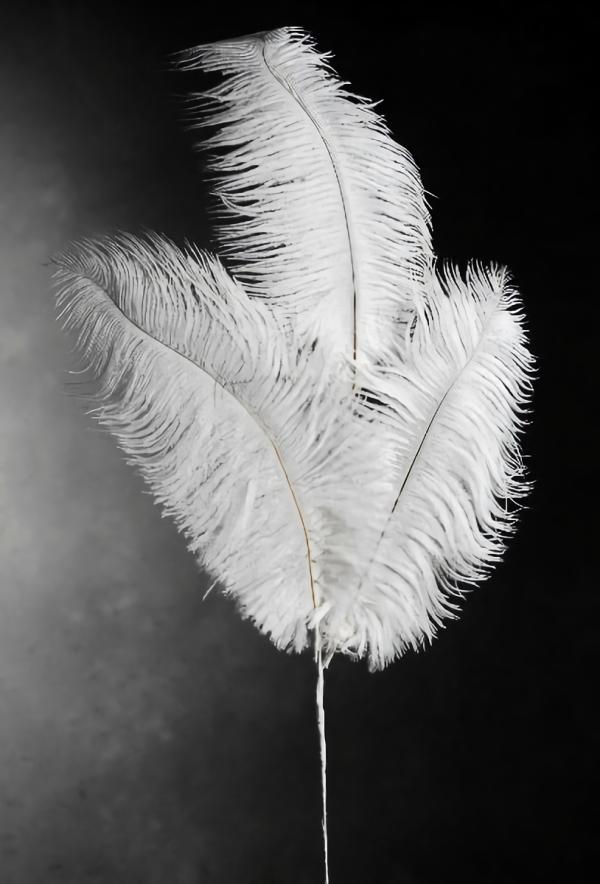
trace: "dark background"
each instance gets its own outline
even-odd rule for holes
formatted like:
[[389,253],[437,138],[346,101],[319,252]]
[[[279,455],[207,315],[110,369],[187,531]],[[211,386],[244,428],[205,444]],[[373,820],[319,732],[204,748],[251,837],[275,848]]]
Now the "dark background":
[[55,323],[46,258],[76,236],[144,227],[209,245],[206,200],[193,134],[181,125],[183,94],[202,87],[202,77],[169,71],[167,53],[198,43],[293,23],[309,29],[356,91],[378,99],[395,136],[415,156],[431,198],[436,252],[463,263],[471,257],[507,263],[523,296],[540,375],[525,447],[536,486],[505,560],[488,583],[467,597],[463,613],[424,654],[411,654],[375,676],[363,665],[336,658],[327,675],[331,884],[426,884],[451,881],[502,884],[584,880],[583,861],[592,848],[593,814],[584,804],[594,795],[592,644],[592,472],[599,446],[594,432],[597,282],[592,279],[596,242],[591,191],[595,22],[575,7],[526,13],[499,3],[489,17],[426,14],[394,4],[392,12],[374,4],[329,15],[321,3],[248,4],[243,12],[226,4],[86,5],[52,2],[41,8],[15,4],[3,11],[0,41],[0,382],[0,882],[19,884],[312,884],[321,880],[320,795],[312,661],[279,653],[217,594],[201,602],[206,583],[172,524],[161,516],[109,437],[92,428],[78,401],[63,394],[70,352]]

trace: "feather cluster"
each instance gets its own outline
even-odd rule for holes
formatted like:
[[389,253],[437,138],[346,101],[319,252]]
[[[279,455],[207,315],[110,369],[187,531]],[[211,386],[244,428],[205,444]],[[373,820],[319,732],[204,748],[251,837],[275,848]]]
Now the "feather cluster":
[[532,367],[519,299],[504,268],[470,265],[465,273],[437,267],[431,246],[429,213],[417,168],[405,149],[397,145],[371,103],[351,93],[303,31],[288,28],[195,48],[180,55],[179,66],[222,73],[219,84],[198,98],[215,193],[221,206],[215,232],[221,259],[188,245],[183,251],[163,237],[121,235],[78,243],[57,258],[58,300],[65,327],[74,334],[85,365],[98,380],[94,413],[145,477],[162,509],[174,518],[201,564],[247,616],[280,648],[302,651],[314,630],[327,658],[337,651],[368,659],[371,668],[381,668],[406,650],[428,643],[446,617],[454,617],[462,590],[487,576],[513,528],[518,499],[528,490],[518,444],[531,386]]

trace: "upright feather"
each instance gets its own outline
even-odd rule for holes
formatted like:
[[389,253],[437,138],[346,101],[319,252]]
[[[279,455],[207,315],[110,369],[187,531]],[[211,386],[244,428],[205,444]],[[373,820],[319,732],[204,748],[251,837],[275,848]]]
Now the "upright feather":
[[329,56],[316,51],[311,37],[293,27],[197,47],[179,55],[181,67],[223,72],[225,79],[198,99],[202,114],[195,124],[218,128],[202,145],[213,153],[209,162],[216,177],[215,191],[222,203],[226,222],[215,229],[218,248],[252,295],[264,299],[298,331],[320,337],[324,345],[358,361],[380,361],[397,342],[401,325],[412,316],[412,304],[424,294],[431,274],[432,260],[428,212],[419,175],[410,154],[394,142],[383,119],[368,101],[347,90],[328,63]]

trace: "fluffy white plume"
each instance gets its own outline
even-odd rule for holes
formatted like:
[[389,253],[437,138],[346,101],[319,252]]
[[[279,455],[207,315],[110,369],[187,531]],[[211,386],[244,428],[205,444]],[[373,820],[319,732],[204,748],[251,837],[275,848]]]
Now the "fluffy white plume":
[[345,366],[300,343],[290,352],[289,343],[273,315],[259,303],[251,301],[215,258],[194,250],[184,253],[164,239],[153,235],[146,241],[124,235],[95,242],[82,242],[58,258],[59,303],[66,329],[75,333],[78,348],[93,376],[100,379],[95,416],[113,433],[133,464],[138,466],[165,512],[173,516],[204,566],[239,603],[241,610],[280,647],[301,650],[307,643],[307,629],[314,610],[327,599],[327,582],[350,579],[360,562],[356,526],[360,524],[360,495],[377,493],[376,454],[366,421],[356,426]]
[[268,301],[297,333],[309,330],[332,348],[359,362],[380,360],[397,341],[401,324],[410,318],[413,303],[428,285],[432,262],[428,213],[419,174],[409,153],[392,140],[383,118],[373,111],[373,104],[347,90],[328,63],[329,56],[316,53],[311,37],[298,29],[286,28],[198,47],[181,54],[181,67],[223,72],[224,81],[200,97],[201,116],[197,125],[218,127],[216,133],[204,140],[202,147],[219,150],[208,160],[217,176],[215,190],[225,208],[225,224],[216,228],[218,249],[251,293]]
[[165,511],[174,517],[202,564],[278,647],[302,650],[311,628],[318,628],[318,644],[329,656],[337,650],[368,659],[371,667],[380,669],[408,647],[417,648],[431,638],[444,618],[454,616],[461,586],[483,579],[499,556],[514,520],[514,502],[526,489],[518,441],[532,371],[518,298],[502,269],[470,267],[463,279],[456,271],[434,272],[423,191],[412,159],[395,143],[370,105],[350,94],[301,31],[286,29],[190,50],[183,63],[225,73],[225,79],[208,94],[209,122],[219,129],[207,142],[217,148],[218,191],[235,220],[220,230],[220,240],[235,280],[217,259],[191,248],[184,253],[163,238],[123,236],[77,245],[58,259],[61,310],[93,375],[99,378],[97,415],[142,472]]
[[368,650],[371,666],[381,668],[408,646],[416,648],[432,637],[444,618],[455,616],[460,587],[487,577],[491,565],[500,558],[506,537],[514,526],[517,501],[527,490],[518,439],[531,386],[532,358],[527,350],[520,301],[504,269],[471,266],[463,280],[453,267],[434,278],[426,307],[418,312],[414,333],[396,366],[373,373],[369,382],[382,448],[396,451],[392,497],[376,503],[386,511],[385,523],[372,553],[368,556],[354,592],[346,600],[347,609],[355,618],[354,649],[360,657]]

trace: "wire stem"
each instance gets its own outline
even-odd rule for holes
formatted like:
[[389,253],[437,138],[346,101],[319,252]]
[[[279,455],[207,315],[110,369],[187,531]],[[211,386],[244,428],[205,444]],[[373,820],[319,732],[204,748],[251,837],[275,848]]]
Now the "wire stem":
[[327,812],[327,777],[326,773],[327,761],[325,727],[324,692],[324,670],[320,631],[318,625],[315,629],[315,656],[317,667],[316,699],[317,713],[317,720],[319,735],[321,768],[322,804],[322,824],[324,857],[325,873],[325,884],[329,884],[328,847]]

